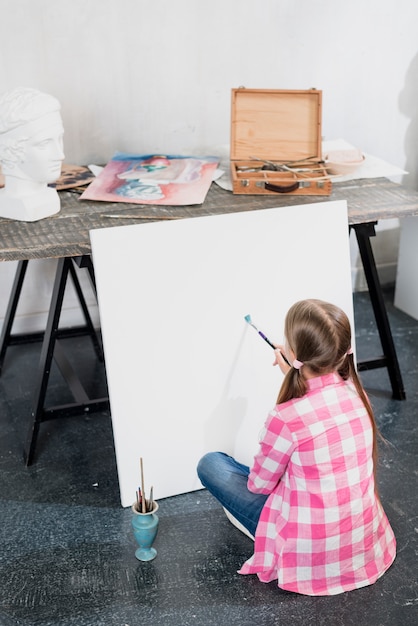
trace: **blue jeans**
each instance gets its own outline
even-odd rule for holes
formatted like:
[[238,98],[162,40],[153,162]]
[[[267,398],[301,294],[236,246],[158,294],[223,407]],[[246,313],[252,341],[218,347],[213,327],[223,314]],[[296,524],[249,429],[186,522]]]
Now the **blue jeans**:
[[238,462],[231,457],[221,452],[212,452],[204,455],[198,464],[197,471],[200,481],[217,500],[254,536],[261,512],[268,496],[261,494],[254,494],[247,489],[247,482],[249,471],[249,467]]

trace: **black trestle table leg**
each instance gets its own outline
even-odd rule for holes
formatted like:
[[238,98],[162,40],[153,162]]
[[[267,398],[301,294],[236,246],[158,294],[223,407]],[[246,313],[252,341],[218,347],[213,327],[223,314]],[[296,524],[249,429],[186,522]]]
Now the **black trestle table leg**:
[[372,305],[384,356],[366,361],[362,361],[358,363],[358,370],[363,371],[376,368],[383,367],[387,368],[392,388],[393,399],[404,400],[406,396],[401,373],[390,327],[380,281],[378,275],[370,239],[370,237],[376,235],[375,228],[376,222],[365,223],[351,225],[355,232]]

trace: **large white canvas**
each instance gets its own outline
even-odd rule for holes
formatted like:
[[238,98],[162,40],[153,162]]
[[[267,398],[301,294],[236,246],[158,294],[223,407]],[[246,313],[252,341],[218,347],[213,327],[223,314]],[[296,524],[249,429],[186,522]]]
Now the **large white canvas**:
[[346,203],[328,201],[323,203],[95,230],[90,233],[97,284],[122,506],[130,506],[140,483],[140,456],[143,460],[147,493],[152,484],[157,499],[202,488],[195,471],[198,460],[208,450],[222,450],[249,464],[257,448],[258,434],[274,402],[283,376],[277,367],[272,367],[273,351],[245,321],[246,314],[273,341],[282,342],[284,316],[293,302],[310,296],[331,301],[345,309],[353,324],[349,247]]
[[417,251],[418,229],[418,219],[414,216],[401,219],[401,230],[398,261],[394,305],[412,317],[418,320],[418,292],[415,286],[418,273],[418,255]]

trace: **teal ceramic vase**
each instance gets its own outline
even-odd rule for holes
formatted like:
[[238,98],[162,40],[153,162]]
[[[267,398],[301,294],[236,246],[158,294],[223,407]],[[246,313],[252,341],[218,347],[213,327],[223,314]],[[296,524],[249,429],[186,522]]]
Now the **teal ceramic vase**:
[[132,524],[134,536],[136,541],[139,546],[135,553],[136,558],[141,561],[149,561],[155,558],[158,552],[152,546],[158,531],[159,517],[155,514],[159,507],[157,503],[153,501],[153,507],[151,511],[146,513],[139,512],[136,508],[136,503],[132,507],[133,516],[132,519]]

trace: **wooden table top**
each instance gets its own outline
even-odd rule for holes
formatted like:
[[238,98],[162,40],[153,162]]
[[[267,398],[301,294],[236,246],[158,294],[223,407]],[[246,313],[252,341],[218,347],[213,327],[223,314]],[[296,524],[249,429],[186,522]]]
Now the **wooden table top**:
[[[203,204],[184,207],[86,201],[79,201],[80,195],[72,191],[60,191],[61,209],[59,213],[36,222],[23,222],[0,218],[0,261],[69,257],[91,254],[89,231],[94,229],[132,224],[150,223],[150,219],[142,220],[133,218],[132,216],[152,216],[156,221],[169,217],[187,218],[200,216],[217,215],[237,212],[338,200],[348,200],[348,224],[352,225],[399,217],[418,215],[418,192],[407,188],[383,178],[357,180],[341,183],[334,183],[331,196],[263,195],[235,195],[213,183]],[[115,219],[104,216],[124,213],[127,218]]]

